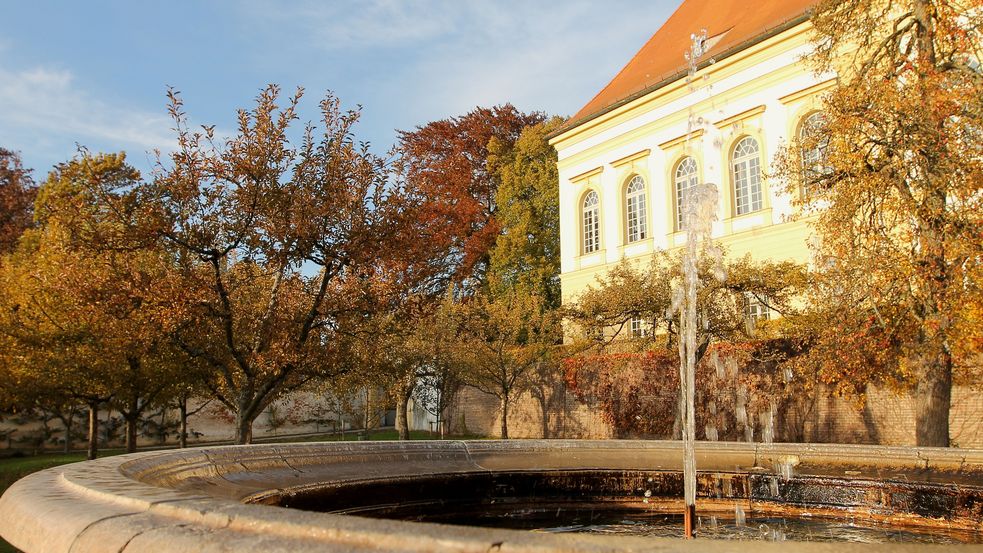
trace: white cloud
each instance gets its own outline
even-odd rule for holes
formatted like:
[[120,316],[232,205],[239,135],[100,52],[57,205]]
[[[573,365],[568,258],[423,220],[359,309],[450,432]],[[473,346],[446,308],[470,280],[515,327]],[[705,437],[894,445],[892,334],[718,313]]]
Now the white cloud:
[[73,152],[75,143],[92,146],[143,152],[158,148],[165,151],[174,141],[170,121],[162,111],[157,113],[112,104],[96,97],[79,86],[71,72],[38,67],[21,70],[10,70],[0,66],[0,144],[38,156],[61,159]]
[[424,0],[413,2],[397,0],[342,0],[326,2],[322,0],[303,0],[299,2],[281,2],[270,0],[256,0],[243,5],[246,18],[269,25],[270,21],[276,21],[275,26],[299,25],[318,48],[329,50],[337,50],[370,47],[386,47],[428,40],[452,32],[456,2],[444,0]]
[[639,10],[640,17],[624,19],[612,25],[592,25],[589,18],[598,16],[596,5],[569,2],[546,9],[525,8],[519,15],[497,20],[498,11],[475,19],[487,23],[469,39],[444,50],[440,54],[420,61],[417,76],[410,90],[416,100],[435,106],[453,107],[448,114],[466,110],[478,105],[511,102],[524,109],[540,109],[571,115],[600,90],[642,45],[661,23],[660,17],[667,15],[654,8]]
[[[372,76],[371,94],[399,99],[402,112],[433,118],[462,113],[476,106],[511,102],[523,109],[539,109],[571,115],[591,98],[637,50],[677,5],[678,0],[611,0],[603,6],[590,0],[555,2],[484,0],[337,0],[329,2],[317,0],[289,3],[254,0],[243,14],[256,27],[292,27],[294,44],[352,60],[369,58],[364,72]],[[398,59],[398,64],[382,66],[371,56]]]

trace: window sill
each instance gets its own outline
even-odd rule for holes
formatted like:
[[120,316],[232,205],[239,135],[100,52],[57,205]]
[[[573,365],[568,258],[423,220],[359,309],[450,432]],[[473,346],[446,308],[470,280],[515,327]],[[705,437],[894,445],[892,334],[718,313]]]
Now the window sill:
[[724,220],[725,234],[731,234],[741,232],[755,228],[769,226],[773,223],[773,211],[771,207],[766,207],[753,212],[734,216]]
[[648,254],[654,251],[654,238],[650,237],[619,246],[618,251],[620,258],[628,258]]
[[587,254],[582,254],[575,259],[575,271],[584,268],[602,265],[606,262],[606,249],[602,248]]

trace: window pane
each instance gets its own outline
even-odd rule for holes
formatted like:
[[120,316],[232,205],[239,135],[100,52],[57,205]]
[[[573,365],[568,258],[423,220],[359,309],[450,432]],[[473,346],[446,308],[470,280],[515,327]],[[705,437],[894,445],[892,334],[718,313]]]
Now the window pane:
[[632,242],[645,239],[647,234],[646,221],[645,194],[645,184],[644,179],[640,176],[636,175],[630,181],[626,190],[626,208],[627,238],[628,242]]
[[771,319],[771,310],[766,306],[767,298],[761,298],[750,292],[745,292],[745,317],[747,326],[749,331],[753,330],[758,322]]
[[763,204],[760,177],[760,161],[758,144],[752,137],[745,137],[738,142],[734,150],[732,164],[734,187],[736,214],[740,215],[753,212],[761,209]]
[[695,160],[691,157],[686,157],[677,166],[675,173],[676,205],[676,222],[677,230],[684,230],[684,212],[689,191],[697,184],[698,176],[697,177],[698,169]]
[[599,249],[599,224],[598,209],[599,199],[596,192],[592,191],[585,197],[583,208],[583,250],[584,254],[591,253]]

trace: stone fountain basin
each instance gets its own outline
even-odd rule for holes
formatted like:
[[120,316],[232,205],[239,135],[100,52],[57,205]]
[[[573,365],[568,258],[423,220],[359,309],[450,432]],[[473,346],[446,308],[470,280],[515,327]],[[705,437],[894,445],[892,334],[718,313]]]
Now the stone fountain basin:
[[[640,441],[519,440],[487,441],[348,442],[217,447],[139,453],[62,466],[32,474],[12,485],[0,499],[0,536],[27,553],[88,552],[224,552],[475,551],[595,552],[606,551],[707,551],[768,553],[789,551],[819,552],[940,550],[940,546],[910,544],[780,543],[664,539],[540,533],[376,519],[276,507],[294,504],[302,507],[306,498],[334,498],[326,510],[361,509],[381,493],[429,489],[426,483],[449,483],[457,477],[474,480],[509,475],[528,479],[537,475],[577,487],[578,476],[600,471],[635,486],[634,478],[663,472],[670,485],[681,466],[682,454],[680,442]],[[715,498],[714,488],[722,478],[733,481],[723,502],[741,501],[747,512],[774,510],[777,500],[767,491],[777,466],[794,465],[795,477],[780,482],[782,508],[849,512],[891,523],[983,530],[983,450],[801,444],[700,443],[696,446],[701,495]],[[967,551],[983,551],[983,545],[957,546]]]

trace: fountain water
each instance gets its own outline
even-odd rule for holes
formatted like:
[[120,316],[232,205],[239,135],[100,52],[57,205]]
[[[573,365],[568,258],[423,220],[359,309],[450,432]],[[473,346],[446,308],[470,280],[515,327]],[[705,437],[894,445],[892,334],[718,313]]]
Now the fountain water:
[[683,406],[682,420],[684,452],[684,499],[685,503],[684,522],[686,537],[692,537],[694,532],[696,484],[696,473],[694,448],[695,438],[695,376],[700,323],[697,305],[697,299],[700,282],[698,268],[701,254],[713,247],[710,238],[712,223],[715,219],[718,194],[716,186],[707,182],[690,189],[687,199],[685,217],[687,242],[682,260],[683,280],[680,307],[680,333],[679,346],[681,395]]
[[[695,375],[701,322],[698,314],[697,299],[700,286],[699,261],[703,255],[712,255],[717,262],[715,275],[722,280],[724,275],[720,262],[720,254],[711,241],[712,225],[715,220],[719,196],[717,187],[710,183],[700,183],[685,191],[683,223],[686,233],[686,244],[682,260],[683,285],[675,293],[672,310],[679,313],[680,399],[680,418],[682,422],[682,438],[684,446],[684,536],[692,539],[695,529],[696,472],[694,447],[695,441]],[[690,50],[685,54],[689,67],[688,79],[691,92],[695,91],[695,78],[699,60],[705,52],[706,29],[699,34],[692,35]],[[691,136],[696,127],[703,122],[691,110],[688,120],[687,137]],[[714,427],[707,435],[717,434]]]

